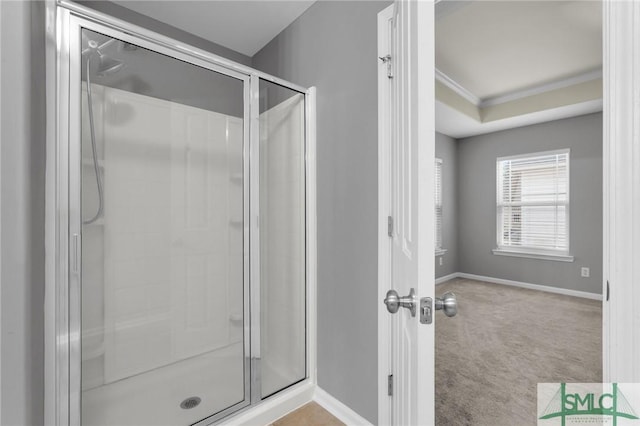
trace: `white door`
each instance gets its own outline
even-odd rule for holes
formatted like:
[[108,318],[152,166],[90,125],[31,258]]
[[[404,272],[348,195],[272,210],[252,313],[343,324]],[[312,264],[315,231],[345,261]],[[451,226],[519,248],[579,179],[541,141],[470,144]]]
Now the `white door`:
[[[381,308],[379,325],[381,342],[379,355],[380,371],[379,423],[395,425],[434,425],[434,325],[426,323],[421,307],[424,302],[433,316],[434,284],[434,155],[435,138],[434,115],[434,44],[433,19],[434,5],[431,1],[399,0],[379,15],[379,88],[380,110],[379,114],[380,256],[380,296],[388,301]],[[393,314],[394,299],[386,292],[393,289],[400,298],[409,296],[412,290],[416,293],[413,299],[404,299],[404,304]],[[415,314],[411,313],[410,304],[415,308]]]

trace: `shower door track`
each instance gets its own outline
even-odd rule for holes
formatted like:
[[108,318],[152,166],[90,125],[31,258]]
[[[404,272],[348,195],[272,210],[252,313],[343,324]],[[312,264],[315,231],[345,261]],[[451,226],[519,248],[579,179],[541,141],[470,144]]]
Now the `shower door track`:
[[[265,418],[265,409],[278,413],[278,405],[282,405],[281,414],[291,409],[291,405],[310,400],[315,386],[315,337],[316,230],[315,169],[315,88],[308,89],[253,69],[67,0],[47,0],[47,117],[49,125],[47,131],[46,281],[45,316],[56,319],[45,328],[45,424],[60,425],[81,425],[81,324],[80,275],[81,239],[80,194],[77,189],[80,176],[80,86],[71,82],[79,81],[80,33],[85,28],[243,81],[244,89],[243,146],[244,262],[244,300],[245,396],[243,401],[194,424],[200,426],[216,423],[243,410],[249,413],[258,403],[263,409],[257,418]],[[260,396],[260,246],[258,227],[259,128],[258,87],[260,79],[291,89],[304,95],[305,129],[304,153],[305,183],[306,343],[306,373],[304,379],[264,399]]]

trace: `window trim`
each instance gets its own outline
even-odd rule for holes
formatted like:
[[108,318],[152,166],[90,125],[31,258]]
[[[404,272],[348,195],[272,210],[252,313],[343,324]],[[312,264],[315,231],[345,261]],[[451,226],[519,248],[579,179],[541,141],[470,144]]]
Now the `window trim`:
[[[571,202],[570,190],[571,186],[571,148],[536,152],[508,156],[498,157],[496,160],[496,181],[495,204],[496,208],[495,212],[496,220],[496,248],[492,250],[494,255],[532,258],[537,259],[573,262],[574,258],[571,254],[570,210]],[[566,213],[567,249],[563,250],[542,249],[537,247],[525,246],[520,246],[516,247],[500,245],[501,231],[499,209],[498,196],[500,189],[500,163],[507,160],[514,160],[541,156],[554,155],[567,154],[567,174],[568,178],[567,191],[567,200],[565,206]],[[531,203],[527,205],[542,205],[537,203]]]
[[535,259],[556,261],[563,262],[574,262],[574,256],[557,252],[546,251],[520,250],[515,250],[503,248],[491,249],[494,255],[510,257],[530,258]]

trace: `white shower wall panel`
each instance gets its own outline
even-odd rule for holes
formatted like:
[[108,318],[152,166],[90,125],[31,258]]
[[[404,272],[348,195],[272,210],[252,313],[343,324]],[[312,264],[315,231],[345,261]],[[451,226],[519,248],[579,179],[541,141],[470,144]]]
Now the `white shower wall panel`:
[[[101,88],[104,113],[102,123],[104,136],[104,202],[103,237],[84,232],[84,239],[103,238],[104,264],[104,383],[108,383],[224,347],[242,340],[243,263],[242,150],[242,119],[111,88]],[[242,363],[242,345],[234,345],[239,352],[236,359]],[[96,242],[82,241],[85,246]]]

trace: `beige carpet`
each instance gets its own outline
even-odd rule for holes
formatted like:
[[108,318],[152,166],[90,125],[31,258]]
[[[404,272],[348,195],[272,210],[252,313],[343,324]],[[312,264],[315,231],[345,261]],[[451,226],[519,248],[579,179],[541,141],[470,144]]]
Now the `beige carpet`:
[[591,300],[463,279],[456,279],[436,287],[438,296],[450,290],[457,294],[459,314],[451,319],[437,312],[436,327],[436,421],[437,426],[515,426],[536,425],[536,387],[538,382],[600,382],[602,378],[601,344],[601,302]]

